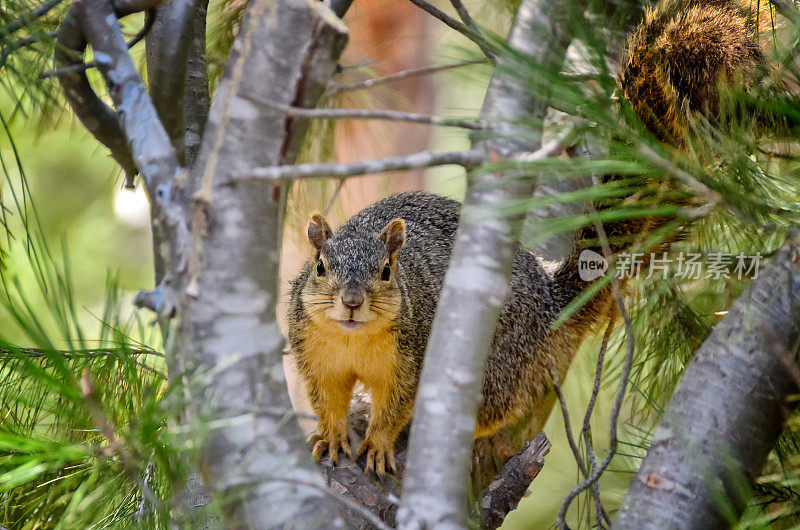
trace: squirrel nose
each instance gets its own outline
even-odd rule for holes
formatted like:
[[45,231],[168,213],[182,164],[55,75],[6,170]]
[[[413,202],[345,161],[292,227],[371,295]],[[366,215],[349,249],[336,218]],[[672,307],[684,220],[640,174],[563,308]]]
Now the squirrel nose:
[[346,292],[342,297],[342,302],[344,306],[351,310],[355,310],[361,307],[364,302],[364,295],[360,293]]

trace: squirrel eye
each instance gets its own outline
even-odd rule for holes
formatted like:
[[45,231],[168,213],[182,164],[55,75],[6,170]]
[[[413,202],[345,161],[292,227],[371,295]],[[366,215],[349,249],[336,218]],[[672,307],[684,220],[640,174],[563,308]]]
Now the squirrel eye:
[[317,274],[318,277],[324,276],[326,271],[325,266],[322,260],[319,260],[316,266],[316,270]]
[[381,279],[384,281],[389,281],[390,279],[390,267],[388,263],[386,263],[382,271],[381,275]]

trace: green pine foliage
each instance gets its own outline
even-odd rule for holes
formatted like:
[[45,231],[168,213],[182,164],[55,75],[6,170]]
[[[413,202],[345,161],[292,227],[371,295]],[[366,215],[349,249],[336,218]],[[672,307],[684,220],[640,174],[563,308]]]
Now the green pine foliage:
[[[488,165],[481,169],[490,172],[504,169],[508,178],[532,179],[540,185],[564,178],[594,177],[595,186],[553,196],[523,199],[483,215],[518,214],[564,202],[592,202],[602,206],[598,213],[560,217],[538,222],[525,243],[535,245],[564,232],[570,232],[601,219],[604,223],[655,215],[675,215],[676,220],[631,241],[632,247],[617,257],[618,265],[632,254],[642,255],[665,241],[672,241],[668,253],[655,256],[670,263],[647,260],[633,279],[625,303],[632,318],[636,350],[626,398],[627,415],[619,452],[609,472],[630,474],[638,468],[658,420],[694,353],[753,277],[752,260],[743,260],[744,268],[736,270],[737,256],[761,256],[761,267],[800,220],[800,182],[798,175],[797,96],[773,87],[798,87],[796,52],[799,32],[793,26],[780,28],[768,37],[780,68],[748,94],[735,87],[723,97],[722,114],[717,121],[694,118],[685,139],[686,148],[679,150],[659,143],[643,126],[619,91],[608,63],[613,36],[640,11],[638,4],[622,5],[609,15],[608,3],[593,3],[596,19],[573,17],[573,31],[582,44],[576,64],[580,75],[546,68],[506,48],[506,56],[513,59],[507,70],[535,93],[548,95],[551,107],[566,114],[553,121],[552,114],[544,123],[521,120],[534,139],[543,126],[547,130],[571,124],[586,153],[584,157],[508,162]],[[797,416],[793,417],[764,473],[752,491],[743,479],[742,494],[753,499],[739,528],[792,527],[800,522],[800,501]],[[612,336],[602,382],[604,388],[617,387],[628,341],[620,325]],[[594,525],[594,503],[586,492],[577,509],[581,528]],[[610,276],[585,291],[563,314],[559,324],[610,280]],[[698,276],[681,274],[687,265],[680,259],[697,254],[703,268]],[[724,272],[708,274],[711,261],[725,261]],[[600,184],[602,175],[615,177]]]

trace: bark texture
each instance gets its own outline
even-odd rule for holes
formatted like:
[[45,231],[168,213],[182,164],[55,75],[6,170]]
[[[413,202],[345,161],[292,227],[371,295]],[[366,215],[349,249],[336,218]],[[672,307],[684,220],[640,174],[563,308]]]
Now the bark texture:
[[[463,528],[466,523],[477,401],[481,391],[487,356],[501,307],[509,293],[508,280],[519,240],[520,218],[499,217],[478,220],[470,218],[470,213],[479,209],[486,212],[516,198],[528,196],[533,192],[530,184],[504,182],[502,174],[470,175],[460,224],[428,346],[416,400],[415,415],[411,430],[409,457],[398,521],[401,528]],[[541,144],[540,138],[531,138],[531,129],[515,125],[514,120],[522,116],[535,120],[544,118],[547,103],[505,74],[514,66],[500,59],[484,100],[481,117],[498,122],[492,138],[475,140],[474,148],[500,159],[535,151]],[[510,46],[544,64],[561,66],[568,41],[563,21],[567,10],[561,4],[528,0],[522,2],[508,38]]]
[[697,352],[679,384],[656,432],[649,450],[618,512],[614,528],[635,530],[677,528],[728,528],[739,518],[747,500],[741,493],[758,475],[792,408],[787,399],[798,390],[795,365],[800,329],[800,239],[795,232],[740,297]]
[[231,177],[254,167],[292,162],[305,132],[305,122],[254,102],[268,100],[283,105],[314,105],[333,72],[346,39],[346,29],[325,5],[311,0],[288,0],[279,2],[253,1],[250,5],[213,102],[200,152],[187,184],[193,238],[185,271],[181,271],[179,353],[182,370],[213,372],[202,392],[193,396],[195,414],[215,420],[202,451],[200,470],[204,480],[222,503],[227,528],[324,527],[341,524],[338,511],[326,493],[322,479],[313,466],[300,430],[292,415],[281,360],[283,341],[275,316],[280,234],[279,210],[280,183],[231,181]]

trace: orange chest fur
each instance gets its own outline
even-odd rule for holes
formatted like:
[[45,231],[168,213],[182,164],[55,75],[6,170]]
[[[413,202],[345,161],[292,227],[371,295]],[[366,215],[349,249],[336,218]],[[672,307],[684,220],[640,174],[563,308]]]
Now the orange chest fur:
[[397,363],[397,338],[395,334],[385,330],[373,333],[349,333],[331,326],[332,329],[322,329],[313,322],[305,328],[303,340],[304,348],[303,355],[310,374],[323,384],[359,380],[371,391],[380,393],[390,388],[396,376],[395,371]]

